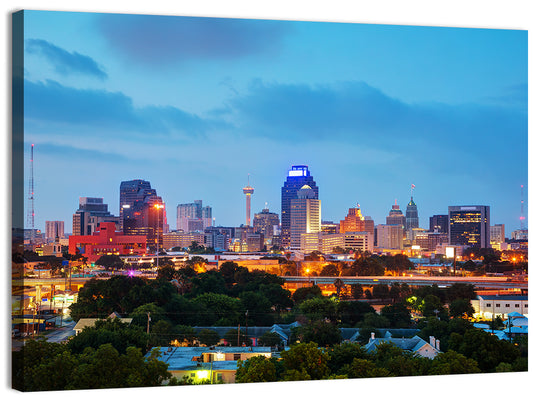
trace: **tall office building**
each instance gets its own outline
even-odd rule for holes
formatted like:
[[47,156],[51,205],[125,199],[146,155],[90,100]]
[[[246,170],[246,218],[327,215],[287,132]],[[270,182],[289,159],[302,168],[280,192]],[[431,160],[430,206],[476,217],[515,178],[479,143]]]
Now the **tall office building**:
[[417,206],[415,202],[414,203],[413,198],[411,195],[411,199],[410,201],[407,205],[405,218],[405,226],[406,230],[408,230],[419,227],[419,220]]
[[79,208],[73,216],[73,220],[72,235],[92,235],[97,229],[100,224],[104,222],[112,222],[119,226],[119,217],[112,215],[108,210],[108,205],[103,202],[103,198],[87,197],[79,197]]
[[185,232],[199,231],[203,231],[207,228],[212,226],[213,221],[212,212],[212,208],[209,206],[203,206],[203,200],[196,200],[192,203],[180,204],[177,205],[177,218],[176,220],[177,230],[181,230]]
[[121,182],[120,187],[120,197],[119,201],[120,219],[120,229],[124,231],[124,209],[128,209],[133,205],[136,200],[144,201],[145,198],[152,195],[156,195],[156,190],[151,188],[150,182],[144,180],[138,179],[133,180]]
[[461,245],[482,248],[486,248],[490,247],[490,206],[470,205],[472,206],[448,206],[449,225],[448,230],[450,245]]
[[45,221],[45,237],[48,242],[50,242],[55,241],[56,237],[59,238],[64,238],[64,221]]
[[389,214],[386,218],[386,225],[402,225],[404,229],[406,226],[406,218],[405,216],[400,209],[399,205],[397,204],[397,200],[395,200],[395,202],[392,208],[389,212]]
[[495,224],[497,225],[490,226],[490,242],[492,247],[498,250],[500,250],[501,243],[505,243],[505,225],[503,224]]
[[150,182],[138,179],[134,180],[121,182],[120,189],[120,207],[123,233],[127,235],[142,235],[147,237],[146,244],[152,251],[162,244],[162,234],[168,232],[169,228],[167,222],[165,205],[161,197],[157,195],[156,189],[151,188]]
[[297,198],[291,200],[290,205],[290,248],[298,250],[301,248],[301,234],[308,233],[316,233],[320,232],[321,216],[321,204],[319,199],[315,198],[315,191],[309,185],[305,185],[297,191]]
[[254,215],[253,224],[254,231],[257,233],[263,233],[265,240],[271,240],[274,234],[275,227],[279,227],[279,215],[275,213],[269,211],[265,204],[265,208],[261,212]]
[[403,249],[403,233],[404,231],[403,226],[398,224],[398,225],[376,225],[377,245],[379,248],[388,249]]
[[434,215],[429,218],[429,231],[431,232],[436,231],[447,234],[448,232],[448,228],[449,222],[448,215]]
[[291,200],[298,198],[298,191],[305,185],[309,186],[314,193],[314,198],[318,200],[319,196],[319,189],[310,173],[307,165],[294,165],[288,172],[287,178],[281,190],[281,245],[286,248],[291,244]]

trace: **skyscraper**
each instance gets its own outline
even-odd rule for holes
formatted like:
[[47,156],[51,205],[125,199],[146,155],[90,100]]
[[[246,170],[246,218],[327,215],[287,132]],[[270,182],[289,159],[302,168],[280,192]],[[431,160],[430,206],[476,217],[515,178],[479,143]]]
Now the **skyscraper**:
[[314,193],[314,199],[319,199],[319,189],[310,173],[307,165],[294,165],[288,173],[287,178],[281,190],[281,245],[286,248],[291,244],[291,200],[298,198],[298,191],[305,185],[309,186]]
[[276,226],[279,227],[279,215],[275,213],[269,211],[265,204],[265,208],[261,212],[254,215],[253,224],[254,231],[258,233],[262,233],[266,240],[271,240],[274,234],[274,230]]
[[471,205],[469,206],[448,206],[449,226],[449,243],[452,245],[461,245],[482,248],[486,248],[490,247],[490,206]]
[[72,235],[92,235],[100,224],[104,222],[112,222],[119,226],[119,217],[112,215],[108,210],[108,205],[103,202],[103,198],[87,197],[79,197],[79,208],[73,216],[73,220]]
[[419,227],[419,222],[417,206],[415,202],[414,203],[413,198],[411,195],[411,199],[410,201],[407,205],[406,212],[405,226],[406,230],[408,230]]
[[123,231],[124,227],[124,210],[129,208],[133,205],[135,201],[139,200],[144,201],[144,198],[152,195],[156,195],[156,190],[152,189],[149,181],[138,179],[127,181],[122,181],[120,185],[120,201],[119,205],[120,215],[120,227]]
[[435,230],[441,233],[448,233],[448,226],[449,222],[448,215],[434,215],[429,218],[429,231],[433,232]]
[[199,231],[203,231],[212,225],[213,218],[212,217],[212,208],[209,206],[203,206],[203,200],[196,200],[192,203],[180,204],[177,205],[177,217],[176,222],[177,230],[183,230],[184,232]]
[[297,191],[297,198],[291,200],[290,205],[290,249],[301,249],[301,234],[308,233],[316,233],[320,232],[321,214],[321,205],[320,200],[316,199],[314,190],[308,185],[304,185],[301,189]]
[[402,225],[405,230],[406,226],[406,218],[405,216],[400,209],[399,205],[397,204],[397,200],[395,200],[395,202],[392,208],[389,212],[389,214],[386,218],[386,224],[389,225]]
[[120,207],[122,227],[124,234],[131,235],[145,235],[147,238],[147,246],[154,248],[161,243],[163,233],[169,230],[166,217],[166,208],[161,197],[158,196],[155,189],[151,188],[150,182],[138,179],[134,180],[121,182],[120,189]]

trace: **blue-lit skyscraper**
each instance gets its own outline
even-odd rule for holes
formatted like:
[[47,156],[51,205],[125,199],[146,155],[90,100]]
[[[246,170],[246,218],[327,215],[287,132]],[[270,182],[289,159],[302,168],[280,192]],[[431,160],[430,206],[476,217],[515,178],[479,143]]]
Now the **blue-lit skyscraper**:
[[307,165],[294,165],[288,172],[287,178],[281,190],[281,244],[284,248],[288,248],[290,246],[291,214],[291,200],[298,198],[298,191],[305,185],[309,186],[313,191],[315,200],[319,198],[319,194],[318,187],[310,174],[309,170]]

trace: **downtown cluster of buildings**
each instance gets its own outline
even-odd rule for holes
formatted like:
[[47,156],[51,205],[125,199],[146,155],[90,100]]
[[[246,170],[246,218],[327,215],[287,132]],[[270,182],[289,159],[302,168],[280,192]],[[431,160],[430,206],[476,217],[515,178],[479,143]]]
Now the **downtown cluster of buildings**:
[[[446,249],[454,248],[455,254],[460,255],[463,248],[470,247],[504,249],[518,249],[519,244],[506,244],[504,224],[490,225],[490,207],[485,205],[449,206],[447,214],[434,215],[429,218],[429,229],[420,228],[417,206],[412,195],[404,214],[395,200],[384,224],[376,224],[370,216],[363,216],[360,206],[348,209],[346,217],[338,222],[322,220],[321,205],[318,186],[306,165],[295,165],[289,170],[281,191],[281,215],[269,211],[266,206],[262,211],[251,216],[251,200],[254,190],[249,184],[242,189],[246,199],[246,223],[239,226],[215,226],[212,208],[203,204],[202,200],[176,205],[176,230],[170,231],[167,219],[167,206],[148,181],[138,179],[122,182],[120,186],[119,216],[112,215],[102,198],[80,197],[78,208],[72,218],[72,236],[65,238],[64,221],[46,221],[46,234],[38,247],[43,255],[61,254],[61,246],[69,245],[69,253],[84,253],[92,262],[104,254],[133,255],[175,250],[197,245],[212,248],[216,251],[253,252],[282,248],[301,255],[317,251],[328,253],[344,250],[395,254],[407,251],[429,254],[446,254]],[[519,230],[512,233],[515,240],[527,240],[527,230]]]

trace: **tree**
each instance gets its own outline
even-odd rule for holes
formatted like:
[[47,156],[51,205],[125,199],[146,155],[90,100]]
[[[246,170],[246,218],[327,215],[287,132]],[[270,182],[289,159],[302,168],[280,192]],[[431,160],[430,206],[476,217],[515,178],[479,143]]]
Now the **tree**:
[[343,342],[343,343],[332,346],[328,351],[330,358],[328,362],[328,366],[333,374],[337,374],[341,368],[345,365],[350,364],[355,358],[364,359],[370,358],[370,355],[366,351],[366,349],[357,343],[347,342]]
[[471,317],[474,313],[474,309],[468,299],[456,299],[450,303],[449,308],[449,312],[451,317],[455,317],[466,318]]
[[191,279],[192,286],[190,295],[193,297],[206,293],[228,294],[228,292],[223,278],[220,273],[213,270],[207,271],[209,272],[202,273]]
[[402,303],[395,304],[384,306],[381,310],[380,314],[388,319],[392,328],[408,328],[412,325],[411,318],[411,314],[409,309]]
[[389,287],[387,284],[379,283],[381,284],[374,285],[372,292],[373,292],[373,297],[377,299],[385,299],[389,297]]
[[292,307],[294,303],[291,298],[291,294],[289,290],[284,289],[280,284],[264,284],[259,287],[259,292],[265,296],[270,302],[275,309],[278,314],[282,311]]
[[361,378],[384,377],[391,375],[386,369],[378,367],[371,361],[366,359],[360,359],[356,358],[348,365],[346,365],[339,370],[340,374],[344,374],[351,378]]
[[298,303],[304,300],[309,299],[316,297],[321,297],[323,296],[321,290],[317,285],[314,285],[310,287],[302,287],[295,290],[292,296],[294,302]]
[[301,342],[315,342],[321,347],[326,347],[338,344],[342,341],[342,338],[340,330],[336,325],[321,320],[306,324],[296,328],[296,332],[295,333]]
[[226,295],[213,293],[205,293],[195,298],[191,301],[194,305],[198,305],[201,310],[201,313],[196,314],[195,325],[226,325],[231,326],[241,323],[244,313],[240,300]]
[[212,346],[218,344],[220,340],[220,336],[219,335],[216,331],[209,329],[202,329],[198,335],[198,338],[201,344],[208,346]]
[[271,309],[272,305],[268,298],[260,292],[246,291],[241,294],[240,298],[243,309],[246,309],[249,324],[259,326],[265,326],[272,325],[274,320]]
[[363,295],[363,289],[361,285],[359,284],[353,284],[351,285],[350,286],[350,292],[353,299],[360,299]]
[[306,379],[318,380],[326,378],[331,373],[327,365],[329,358],[329,354],[318,348],[317,344],[313,342],[296,344],[288,350],[282,351],[280,355],[285,369],[283,376],[285,380]]
[[350,326],[354,326],[359,322],[363,320],[365,314],[370,313],[375,314],[376,312],[374,308],[366,302],[354,301],[340,301],[337,306],[337,311],[340,322],[345,325]]
[[328,320],[336,323],[336,306],[335,302],[328,298],[315,297],[310,299],[305,300],[298,305],[298,311],[306,317],[309,321]]
[[468,329],[463,335],[455,333],[451,334],[449,340],[449,348],[467,357],[477,361],[478,365],[482,372],[493,372],[498,364],[503,362],[512,364],[516,359],[520,357],[520,351],[514,344],[508,341],[498,339],[497,337],[476,328]]
[[327,264],[327,265],[323,267],[319,275],[322,276],[339,276],[339,270],[337,266],[333,264]]
[[265,332],[259,339],[259,344],[265,346],[271,346],[269,347],[279,346],[282,344],[282,340],[280,336],[277,333],[273,332]]
[[111,344],[118,352],[122,354],[126,353],[126,349],[131,346],[140,348],[145,352],[148,342],[148,336],[145,329],[140,327],[126,324],[117,319],[110,319],[96,322],[94,327],[86,327],[81,332],[69,339],[67,346],[73,353],[78,354],[83,352],[87,347],[98,348],[104,344]]
[[276,373],[276,367],[274,363],[276,360],[272,359],[268,359],[264,356],[254,356],[245,361],[238,361],[238,366],[235,377],[235,381],[238,383],[261,382],[273,382],[277,380]]
[[429,374],[434,375],[457,374],[461,374],[478,373],[480,370],[475,360],[468,358],[463,355],[452,350],[440,353],[434,358],[429,371]]
[[476,298],[475,286],[471,284],[455,283],[447,289],[447,298],[449,302],[453,302],[454,300],[459,299],[471,300]]
[[157,278],[160,279],[164,279],[168,281],[170,281],[177,278],[178,274],[173,265],[160,265],[160,266],[157,271]]
[[121,258],[117,255],[103,255],[94,263],[97,265],[103,266],[106,270],[117,269],[123,269],[125,265]]
[[165,318],[165,314],[164,309],[158,306],[152,302],[140,306],[134,309],[129,315],[132,319],[132,324],[143,327],[145,330],[147,327],[148,319],[151,319],[150,323],[153,324]]

